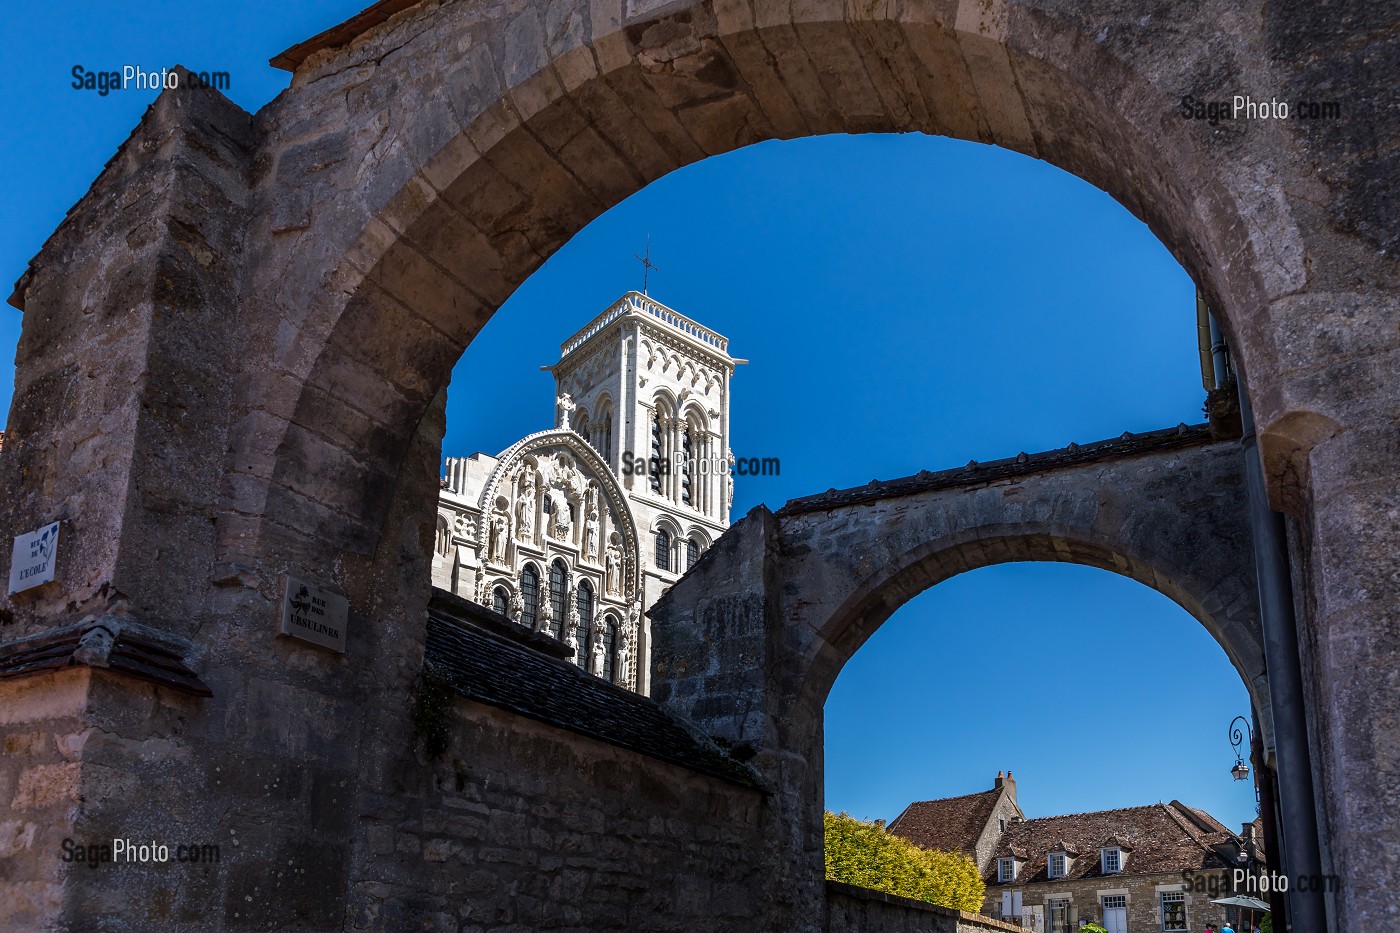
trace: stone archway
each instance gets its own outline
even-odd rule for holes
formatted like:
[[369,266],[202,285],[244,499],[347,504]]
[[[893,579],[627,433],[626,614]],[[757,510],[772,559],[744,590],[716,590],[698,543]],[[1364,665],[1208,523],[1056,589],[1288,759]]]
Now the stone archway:
[[[401,694],[421,661],[443,396],[453,362],[517,284],[584,223],[655,178],[696,160],[764,139],[844,132],[930,132],[1004,146],[1053,163],[1102,188],[1147,222],[1191,272],[1221,315],[1247,379],[1274,500],[1295,510],[1310,694],[1331,861],[1349,883],[1340,898],[1343,926],[1386,926],[1385,909],[1365,894],[1393,887],[1395,864],[1383,842],[1400,818],[1384,788],[1395,786],[1400,689],[1357,681],[1350,672],[1400,666],[1394,475],[1397,353],[1396,236],[1388,206],[1383,117],[1336,126],[1213,127],[1180,116],[1183,93],[1215,99],[1265,83],[1293,97],[1316,92],[1318,59],[1348,63],[1328,86],[1364,102],[1391,25],[1356,15],[1321,23],[1297,4],[1141,4],[1086,10],[1014,0],[938,0],[854,7],[831,0],[775,5],[762,0],[559,0],[510,7],[392,0],[284,57],[295,69],[292,88],[253,118],[206,88],[164,94],[30,267],[11,300],[27,312],[2,466],[13,534],[61,516],[72,523],[59,584],[9,603],[16,637],[115,615],[159,628],[183,654],[199,658],[214,695],[173,742],[179,754],[277,772],[282,763],[265,745],[311,756],[317,796],[349,785],[366,808],[381,798],[406,723]],[[352,655],[332,660],[287,649],[264,632],[286,573],[318,578],[350,595]],[[72,770],[90,800],[118,774],[149,782],[147,798],[195,827],[217,821],[221,807],[152,772],[135,747],[106,743]],[[322,827],[290,801],[267,824],[325,834],[327,890],[373,879],[375,857],[346,826]],[[288,708],[317,709],[330,734],[295,720],[274,742],[248,723]],[[267,832],[249,850],[280,858],[279,836]],[[167,735],[154,712],[141,728]],[[262,800],[251,783],[238,806]],[[179,539],[157,554],[150,541]]]
[[897,609],[926,589],[961,573],[1009,561],[1075,562],[1126,575],[1170,597],[1204,625],[1235,666],[1260,716],[1266,746],[1273,744],[1266,670],[1255,593],[1250,528],[1241,508],[1244,459],[1236,441],[1211,442],[1208,430],[1182,428],[1076,448],[916,476],[794,500],[774,514],[757,508],[718,542],[708,560],[681,580],[653,610],[654,696],[736,753],[753,761],[773,789],[773,805],[764,833],[773,840],[773,874],[815,900],[822,877],[823,709],[829,689],[844,665]]

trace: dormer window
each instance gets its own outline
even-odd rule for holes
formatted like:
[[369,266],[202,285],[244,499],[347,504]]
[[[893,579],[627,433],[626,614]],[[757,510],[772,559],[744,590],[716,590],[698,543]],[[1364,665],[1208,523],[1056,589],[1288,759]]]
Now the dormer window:
[[1123,852],[1121,847],[1104,847],[1101,851],[1101,866],[1103,874],[1113,874],[1120,873],[1123,869]]
[[998,882],[1003,883],[1015,881],[1016,870],[1014,858],[1007,857],[998,859]]
[[1049,853],[1047,863],[1047,873],[1049,878],[1062,878],[1067,875],[1068,867],[1068,857],[1064,851]]

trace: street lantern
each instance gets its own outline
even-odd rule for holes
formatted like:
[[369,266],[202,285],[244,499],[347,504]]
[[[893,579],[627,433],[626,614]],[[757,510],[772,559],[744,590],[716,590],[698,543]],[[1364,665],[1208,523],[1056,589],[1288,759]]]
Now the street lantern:
[[[1244,781],[1249,777],[1250,769],[1243,759],[1240,750],[1245,741],[1246,734],[1251,742],[1253,737],[1249,722],[1242,716],[1238,716],[1231,722],[1229,734],[1230,742],[1236,753],[1236,761],[1230,772],[1235,781]],[[1237,727],[1235,723],[1243,723],[1243,729]]]

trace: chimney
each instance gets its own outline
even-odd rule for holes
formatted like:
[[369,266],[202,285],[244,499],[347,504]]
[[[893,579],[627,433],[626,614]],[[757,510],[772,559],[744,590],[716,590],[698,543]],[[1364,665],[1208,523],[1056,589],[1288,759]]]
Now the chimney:
[[1012,772],[1008,770],[1003,774],[1000,770],[994,784],[994,789],[1008,788],[1008,795],[1014,803],[1016,799],[1016,784]]

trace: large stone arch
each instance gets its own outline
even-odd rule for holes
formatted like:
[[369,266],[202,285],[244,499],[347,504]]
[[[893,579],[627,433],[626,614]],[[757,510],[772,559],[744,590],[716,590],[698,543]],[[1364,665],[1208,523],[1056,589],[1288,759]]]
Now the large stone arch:
[[[1365,132],[1329,135],[1310,126],[1212,128],[1177,112],[1183,93],[1214,99],[1266,84],[1296,96],[1316,93],[1317,75],[1302,64],[1316,54],[1320,23],[1285,5],[1124,7],[965,0],[853,7],[830,0],[796,4],[727,0],[657,4],[639,0],[564,1],[512,11],[459,3],[413,6],[344,45],[315,51],[298,66],[292,89],[267,114],[249,267],[279,271],[278,278],[250,276],[246,301],[279,325],[253,359],[272,358],[274,391],[241,395],[248,417],[229,466],[266,494],[256,533],[220,541],[225,563],[244,565],[243,547],[322,563],[343,547],[366,561],[402,533],[382,520],[396,509],[413,516],[404,478],[426,468],[400,459],[406,440],[470,339],[519,282],[581,226],[646,183],[687,163],[757,141],[833,132],[933,132],[1004,146],[1053,163],[1102,188],[1147,222],[1194,277],[1220,316],[1247,381],[1272,498],[1302,518],[1301,547],[1321,547],[1302,597],[1316,613],[1347,618],[1345,630],[1385,615],[1396,590],[1357,584],[1347,552],[1360,540],[1382,578],[1393,579],[1395,539],[1376,532],[1397,505],[1384,487],[1396,438],[1394,394],[1384,375],[1399,367],[1397,339],[1376,324],[1400,314],[1400,301],[1379,269],[1396,269],[1375,187],[1381,163],[1347,169],[1367,147]],[[1350,685],[1349,669],[1395,656],[1305,630],[1317,662],[1314,705],[1330,748],[1319,750],[1331,821],[1358,829],[1380,819],[1387,807],[1357,783],[1384,732],[1379,712],[1366,739],[1347,740],[1327,709],[1353,724],[1375,697]],[[1332,31],[1335,53],[1359,64],[1385,28],[1364,18]],[[341,463],[352,485],[330,495],[304,484],[307,463]],[[301,531],[267,524],[284,498],[324,547],[303,548]],[[1369,872],[1382,858],[1348,856],[1334,843],[1338,873]],[[415,617],[423,586],[399,577],[408,619]],[[1321,173],[1296,156],[1303,147],[1334,165]]]
[[[207,88],[165,93],[39,254],[10,299],[27,312],[1,466],[10,533],[68,520],[58,582],[7,601],[7,639],[115,617],[158,629],[202,671],[214,697],[108,719],[145,736],[175,734],[161,716],[181,722],[173,753],[208,767],[237,762],[254,776],[228,799],[255,810],[289,755],[305,756],[309,796],[352,795],[365,815],[393,794],[408,720],[402,696],[421,666],[445,388],[453,362],[514,288],[586,221],[669,170],[760,140],[827,133],[924,131],[1004,146],[1050,162],[1099,186],[1145,220],[1189,270],[1221,316],[1247,380],[1273,499],[1293,511],[1305,668],[1330,865],[1345,878],[1340,925],[1386,927],[1389,909],[1365,895],[1394,886],[1395,786],[1400,785],[1400,689],[1353,673],[1399,668],[1396,494],[1399,238],[1392,221],[1394,110],[1376,101],[1372,83],[1393,79],[1393,27],[1383,5],[1341,12],[1294,3],[1198,4],[938,0],[850,5],[829,0],[552,0],[508,5],[394,0],[291,56],[293,87],[252,118]],[[212,770],[186,785],[142,759],[141,745],[106,742],[72,764],[75,799],[97,801],[43,823],[47,846],[76,824],[160,809],[193,833],[227,813]],[[247,840],[247,854],[282,860],[284,830],[322,833],[327,917],[377,878],[377,856],[351,828],[316,821],[289,799]],[[285,574],[314,578],[349,595],[352,639],[344,658],[291,647],[269,634]],[[1209,124],[1180,117],[1181,94],[1216,100],[1253,89],[1287,98],[1332,93],[1358,116],[1332,124]],[[322,714],[269,738],[258,725],[313,707]],[[148,793],[124,810],[110,775],[138,780]],[[80,918],[81,896],[45,897]],[[796,890],[780,895],[794,911],[811,907]],[[53,865],[34,857],[32,877],[48,879]]]
[[[272,497],[302,494],[306,459],[354,460],[350,473],[381,494],[393,483],[404,441],[478,328],[539,263],[593,217],[661,175],[699,159],[766,139],[836,132],[929,132],[1000,145],[1055,163],[1107,191],[1148,223],[1190,269],[1222,314],[1244,367],[1264,390],[1277,376],[1276,330],[1265,311],[1271,298],[1296,291],[1299,231],[1279,198],[1260,208],[1255,174],[1241,176],[1240,151],[1223,153],[1177,112],[1179,87],[1196,81],[1200,63],[1166,47],[1119,49],[1102,38],[1119,24],[1018,4],[919,4],[854,11],[832,2],[783,9],[739,3],[651,5],[637,16],[621,0],[571,8],[565,3],[499,20],[457,3],[408,10],[344,48],[315,52],[299,66],[293,87],[269,115],[262,217],[269,233],[254,264],[296,273],[254,283],[258,305],[282,317],[297,333],[280,358],[288,382],[279,407],[254,397],[256,442],[243,449],[239,466],[269,482]],[[365,496],[363,486],[354,491],[363,548],[388,507],[387,494]],[[1176,29],[1211,28],[1183,11],[1155,10]],[[347,425],[342,438],[318,437],[307,424],[328,418]],[[1249,49],[1241,46],[1212,53],[1243,60]],[[343,524],[342,509],[326,523]]]

